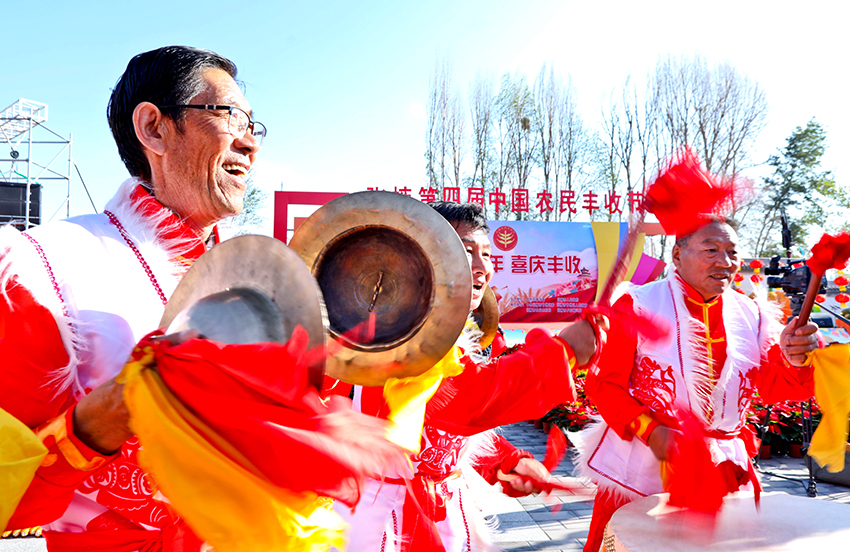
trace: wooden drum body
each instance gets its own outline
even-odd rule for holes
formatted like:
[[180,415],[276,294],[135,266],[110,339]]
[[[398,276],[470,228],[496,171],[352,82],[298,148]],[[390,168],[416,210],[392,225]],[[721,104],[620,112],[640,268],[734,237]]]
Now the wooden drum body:
[[841,551],[850,549],[850,505],[778,493],[761,494],[760,511],[756,510],[752,493],[741,492],[728,496],[720,513],[716,517],[666,506],[667,494],[655,495],[634,501],[617,511],[606,528],[603,544],[603,552],[779,552]]

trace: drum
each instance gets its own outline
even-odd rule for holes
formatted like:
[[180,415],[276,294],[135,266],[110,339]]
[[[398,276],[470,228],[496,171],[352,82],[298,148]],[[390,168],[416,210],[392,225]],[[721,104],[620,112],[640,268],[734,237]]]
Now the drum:
[[667,494],[655,495],[634,501],[617,511],[606,528],[602,548],[604,552],[706,552],[711,551],[734,552],[808,552],[816,550],[850,550],[850,505],[780,493],[761,494],[760,511],[756,510],[752,493],[741,492],[726,497],[723,508],[717,517],[666,506]]

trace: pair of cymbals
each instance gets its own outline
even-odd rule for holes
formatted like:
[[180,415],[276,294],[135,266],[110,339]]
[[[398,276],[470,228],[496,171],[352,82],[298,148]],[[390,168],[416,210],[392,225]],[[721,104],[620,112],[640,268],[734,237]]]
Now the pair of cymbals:
[[[259,340],[286,341],[297,323],[308,329],[311,346],[321,346],[327,333],[331,338],[324,371],[333,378],[360,385],[382,385],[388,379],[415,376],[429,369],[449,351],[466,324],[472,288],[471,275],[465,250],[453,227],[429,206],[407,196],[388,192],[363,192],[345,195],[323,206],[302,224],[287,247],[275,239],[258,236],[241,236],[219,244],[193,264],[168,303],[161,326],[179,322],[179,327],[195,327],[204,334],[215,333],[222,342],[248,342]],[[494,295],[488,289],[482,307],[474,314],[485,333],[482,346],[487,346],[495,334],[499,319]],[[191,306],[194,312],[177,320],[178,314]],[[320,366],[311,380],[320,379]]]

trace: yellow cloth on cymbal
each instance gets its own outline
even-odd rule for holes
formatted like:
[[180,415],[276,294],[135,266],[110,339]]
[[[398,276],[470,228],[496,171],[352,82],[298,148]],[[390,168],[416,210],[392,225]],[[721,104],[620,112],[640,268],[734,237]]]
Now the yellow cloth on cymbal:
[[848,435],[848,415],[850,415],[850,344],[833,344],[824,348],[813,351],[809,358],[814,367],[815,396],[821,408],[822,416],[818,427],[813,436],[808,452],[820,465],[826,467],[829,472],[840,472],[844,467],[846,446]]
[[340,517],[327,507],[329,500],[312,493],[293,493],[275,486],[262,477],[242,454],[215,434],[171,394],[155,371],[147,368],[150,358],[127,363],[121,376],[125,383],[124,398],[131,415],[131,427],[138,436],[142,447],[139,458],[141,466],[154,477],[156,484],[168,498],[177,512],[199,536],[213,546],[217,552],[233,552],[246,550],[311,552],[328,551],[332,545],[343,551],[347,543],[344,534],[346,525]]
[[4,410],[0,408],[0,532],[4,531],[8,522],[29,485],[32,481],[38,468],[48,451],[41,441],[33,431],[20,421]]
[[443,378],[455,376],[463,372],[463,366],[460,362],[464,352],[455,345],[437,364],[419,376],[403,378],[389,378],[384,386],[383,394],[389,409],[388,419],[395,423],[388,431],[389,440],[415,453],[419,453],[421,434],[424,422],[425,410],[428,402],[436,392]]

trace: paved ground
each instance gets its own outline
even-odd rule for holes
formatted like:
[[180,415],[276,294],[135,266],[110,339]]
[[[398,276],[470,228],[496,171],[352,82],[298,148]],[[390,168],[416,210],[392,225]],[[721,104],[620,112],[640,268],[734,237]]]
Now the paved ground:
[[[499,525],[494,531],[494,541],[506,551],[542,551],[547,552],[580,550],[584,545],[591,517],[594,495],[593,485],[583,485],[583,491],[574,493],[558,492],[546,499],[536,496],[515,499],[503,495],[497,488],[489,486],[481,479],[470,482],[478,503],[489,520]],[[781,492],[807,497],[808,474],[804,461],[783,456],[775,456],[769,460],[760,461],[763,488],[767,492]],[[542,461],[545,450],[546,436],[527,422],[503,427],[501,431],[515,446],[528,450]],[[44,552],[43,539],[0,539],[0,552]],[[812,500],[829,500],[850,504],[850,488],[817,482],[818,497]],[[571,476],[574,466],[569,454],[554,474],[567,483],[582,484]],[[554,503],[561,504],[559,512],[553,512]],[[850,506],[848,506],[848,525],[850,525]],[[784,478],[798,479],[793,481]]]
[[[498,527],[495,532],[495,541],[500,547],[510,551],[523,551],[536,550],[548,552],[572,550],[580,550],[584,545],[587,536],[593,504],[594,491],[592,485],[585,485],[582,492],[574,493],[558,492],[546,499],[534,496],[516,499],[505,496],[495,489],[487,486],[483,480],[472,488],[477,494],[478,503],[489,519],[498,520]],[[759,469],[762,473],[762,486],[765,492],[782,492],[803,497],[807,496],[808,474],[804,460],[775,455],[772,459],[759,461]],[[516,446],[531,451],[538,460],[542,460],[546,449],[546,435],[528,422],[501,427],[502,434]],[[850,488],[817,481],[818,497],[811,500],[830,500],[850,504]],[[554,473],[563,481],[575,484],[581,483],[571,476],[574,466],[569,454]],[[552,512],[555,499],[561,506],[558,512]],[[850,506],[848,506],[848,525],[850,525]]]

